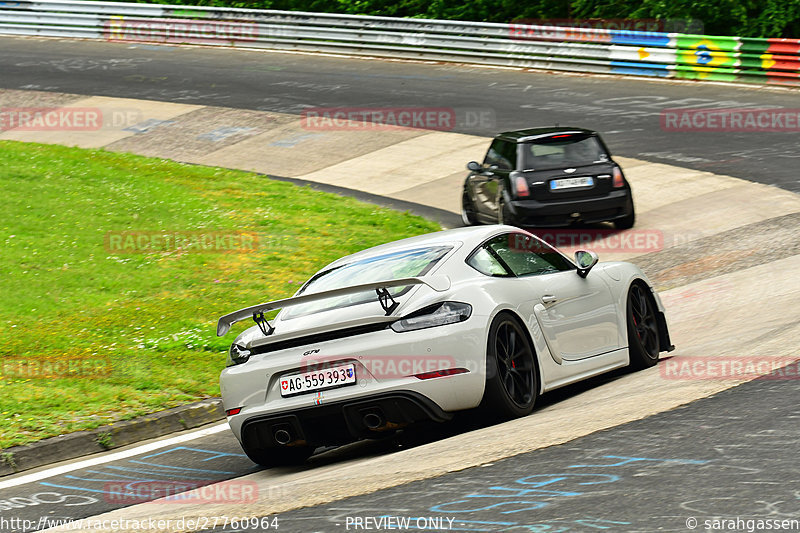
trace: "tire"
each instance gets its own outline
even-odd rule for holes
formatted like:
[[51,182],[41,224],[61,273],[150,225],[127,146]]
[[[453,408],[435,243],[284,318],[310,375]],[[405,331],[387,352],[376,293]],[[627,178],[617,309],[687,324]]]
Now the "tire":
[[626,308],[628,341],[630,364],[631,369],[642,369],[654,366],[658,362],[660,349],[655,303],[649,293],[649,288],[640,282],[634,282],[629,289]]
[[504,420],[526,416],[532,412],[539,392],[539,379],[534,350],[519,321],[509,313],[501,313],[492,323],[489,332],[487,348],[487,380],[481,407],[491,418]]
[[507,206],[502,195],[498,203],[497,223],[499,224],[514,225],[513,216]]
[[635,211],[632,199],[629,203],[630,211],[622,218],[615,220],[614,223],[615,228],[622,230],[630,229],[634,226],[635,222]]
[[285,466],[295,466],[303,464],[314,453],[314,448],[309,446],[299,446],[280,448],[273,448],[249,449],[243,446],[244,453],[255,463],[266,468]]
[[474,206],[466,190],[464,190],[462,196],[462,211],[461,209],[462,220],[465,226],[473,226],[478,225],[478,220],[475,213]]

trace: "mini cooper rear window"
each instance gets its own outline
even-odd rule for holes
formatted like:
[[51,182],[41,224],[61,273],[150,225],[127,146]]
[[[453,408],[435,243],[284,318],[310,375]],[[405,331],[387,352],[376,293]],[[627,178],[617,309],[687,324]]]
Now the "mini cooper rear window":
[[609,158],[596,137],[584,134],[564,134],[545,138],[537,141],[523,144],[523,163],[525,169],[538,170],[586,165],[594,163],[608,162]]
[[[451,250],[452,246],[437,246],[399,251],[380,256],[367,258],[324,271],[313,277],[301,290],[300,294],[314,293],[374,282],[411,277],[424,276]],[[282,314],[282,319],[288,319],[337,308],[346,307],[371,301],[377,301],[377,295],[374,290],[352,295],[328,299],[288,308]],[[393,296],[398,296],[406,292],[410,287],[397,287],[388,289]]]

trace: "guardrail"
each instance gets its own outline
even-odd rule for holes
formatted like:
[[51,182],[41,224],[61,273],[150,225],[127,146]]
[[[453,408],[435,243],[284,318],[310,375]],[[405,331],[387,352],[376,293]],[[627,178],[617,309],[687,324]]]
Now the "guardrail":
[[313,13],[303,12],[107,2],[57,0],[24,1],[0,1],[0,34],[74,38],[101,39],[110,41],[229,46],[283,50],[327,52],[388,58],[404,58],[565,71],[788,85],[800,85],[800,39],[763,39],[642,31],[573,28],[541,25],[488,23]]

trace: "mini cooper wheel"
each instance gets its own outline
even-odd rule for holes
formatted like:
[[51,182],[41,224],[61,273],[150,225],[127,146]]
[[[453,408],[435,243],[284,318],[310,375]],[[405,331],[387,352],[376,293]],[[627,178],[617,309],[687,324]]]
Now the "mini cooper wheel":
[[506,204],[505,200],[501,197],[498,203],[497,223],[499,224],[514,225],[513,216]]
[[647,368],[656,364],[659,358],[659,338],[655,304],[648,293],[649,289],[641,283],[636,282],[629,288],[627,303],[627,323],[630,366],[635,369]]
[[464,189],[462,196],[462,211],[461,209],[462,220],[465,226],[473,226],[478,224],[478,222],[472,201],[467,191]]
[[624,217],[614,221],[615,228],[620,230],[631,229],[635,224],[635,211],[634,206],[632,200],[629,200],[628,205],[628,211]]
[[503,313],[494,320],[490,328],[487,350],[487,379],[482,406],[494,417],[504,419],[526,416],[532,412],[539,390],[539,383],[533,348],[520,323],[511,314]]

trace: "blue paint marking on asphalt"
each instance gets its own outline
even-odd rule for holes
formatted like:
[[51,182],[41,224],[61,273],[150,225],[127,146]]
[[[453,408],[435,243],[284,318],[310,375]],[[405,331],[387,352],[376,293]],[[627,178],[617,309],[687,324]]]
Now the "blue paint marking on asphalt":
[[[113,477],[114,479],[125,480],[142,480],[141,476],[135,476],[127,475],[115,472],[111,473],[95,470],[91,470],[86,473],[97,474],[102,476]],[[71,479],[94,482],[108,482],[110,479],[104,479],[86,478],[69,474],[71,475],[65,475],[65,479]]]
[[[146,474],[166,477],[175,476],[176,472],[161,472],[150,470],[146,470],[114,466],[109,466],[108,468],[125,472],[129,472],[135,474]],[[214,479],[213,477],[201,476],[195,473],[189,474],[181,473],[182,476],[188,479],[202,479],[200,480]],[[219,472],[225,474],[234,474],[234,472]]]
[[598,465],[571,465],[567,468],[598,468],[622,466],[630,463],[643,461],[658,462],[669,462],[685,464],[705,464],[710,461],[704,460],[676,459],[644,458],[638,457],[632,457],[609,455],[607,455],[602,458],[617,459],[621,459],[622,461],[612,464]]
[[[591,518],[585,518],[573,521],[576,523],[597,529],[610,529],[614,526],[619,525],[629,525],[632,523],[625,521],[617,521],[605,519]],[[611,524],[607,526],[600,524]]]
[[[480,521],[462,520],[458,520],[454,522],[454,524],[463,525],[472,524],[484,526],[514,526],[518,524],[517,522]],[[454,527],[449,530],[452,531],[493,531],[493,529],[460,528]]]
[[97,473],[101,475],[112,479],[101,479],[84,477],[76,475],[66,475],[65,478],[69,479],[99,483],[106,483],[113,480],[128,479],[136,479],[130,476],[124,476],[123,474],[109,473],[95,471],[92,473]]
[[[473,503],[467,500],[461,500],[453,502],[449,502],[431,507],[430,511],[444,514],[453,513],[469,513],[481,511],[485,511],[513,504],[527,505],[527,507],[508,511],[498,511],[502,514],[513,514],[518,512],[529,511],[540,509],[548,505],[546,502],[523,500],[511,500],[494,503],[482,507],[466,509],[443,509],[444,506],[452,505],[462,503]],[[466,498],[479,498],[484,496],[476,495],[471,495]]]
[[128,462],[149,466],[157,466],[164,469],[184,471],[191,472],[210,473],[227,474],[236,474],[236,472],[205,469],[201,469],[186,467],[181,467],[165,465],[161,465],[156,463],[150,463],[136,460],[132,460]]
[[[66,474],[65,479],[93,483],[100,483],[104,485],[103,489],[84,486],[54,483],[47,481],[38,482],[41,485],[58,488],[85,491],[103,494],[132,495],[112,490],[106,490],[105,485],[111,482],[131,482],[169,480],[179,475],[182,480],[219,481],[222,477],[237,475],[235,471],[195,468],[180,466],[175,466],[146,461],[131,459],[126,462],[134,466],[105,465],[98,469],[91,469],[75,474]],[[184,456],[188,453],[192,455],[201,454],[207,456],[198,458],[196,462],[202,462],[229,457],[247,457],[242,454],[232,453],[196,448],[178,446],[145,456],[141,459],[149,459],[162,456],[176,452],[183,452]]]
[[59,488],[74,490],[85,491],[103,494],[114,494],[119,495],[130,496],[131,494],[105,490],[95,489],[85,487],[68,485],[57,484],[46,482],[40,482],[41,486],[42,485]]
[[[117,477],[121,479],[126,479],[137,480],[142,478],[135,476],[131,476],[117,473],[113,473],[114,477]],[[110,475],[107,473],[102,471],[96,470],[90,470],[86,472],[88,473],[104,475]],[[71,479],[83,479],[72,475],[65,475],[66,478]],[[93,481],[99,481],[98,479]]]
[[160,456],[165,454],[183,450],[208,454],[212,456],[202,461],[204,461],[224,457],[239,457],[246,458],[247,456],[243,454],[221,452],[210,450],[179,446],[163,451],[142,457],[142,459],[148,459],[152,457]]
[[[448,514],[459,513],[472,513],[491,510],[506,515],[540,509],[558,501],[562,497],[582,496],[584,492],[570,491],[562,485],[550,486],[565,482],[580,486],[585,486],[614,483],[623,479],[620,475],[601,473],[572,473],[535,474],[514,480],[525,488],[516,487],[491,486],[484,490],[497,492],[490,494],[467,494],[459,500],[438,504],[428,509],[432,512]],[[705,464],[710,461],[687,459],[668,459],[606,455],[605,458],[614,462],[600,465],[585,465],[581,464],[571,465],[566,468],[597,468],[620,467],[635,463],[667,463],[685,465],[696,465]],[[546,501],[512,499],[531,495]],[[516,525],[516,527],[537,527],[545,524]],[[486,505],[486,498],[490,498],[496,502]],[[597,526],[598,529],[609,529],[604,526]],[[587,524],[590,528],[595,526]]]

